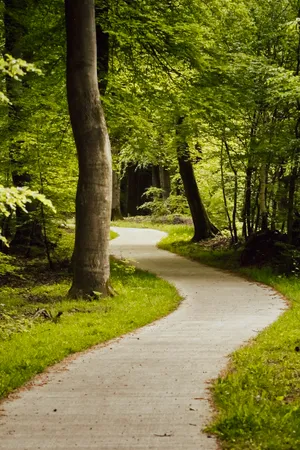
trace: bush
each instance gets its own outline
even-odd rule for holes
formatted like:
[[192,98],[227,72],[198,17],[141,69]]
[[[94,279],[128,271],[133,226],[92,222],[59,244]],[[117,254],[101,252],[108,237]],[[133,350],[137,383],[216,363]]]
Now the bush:
[[272,267],[277,273],[298,275],[300,269],[300,251],[296,246],[288,244],[287,239],[287,235],[276,231],[271,231],[270,230],[263,232],[259,232],[252,235],[246,243],[245,247],[241,255],[241,266],[256,266],[260,267],[267,266]]
[[155,187],[149,187],[142,196],[149,200],[138,208],[147,212],[151,215],[156,217],[159,216],[164,216],[172,214],[177,214],[182,215],[189,214],[189,209],[186,198],[182,195],[176,195],[172,194],[166,199],[163,198],[163,189]]

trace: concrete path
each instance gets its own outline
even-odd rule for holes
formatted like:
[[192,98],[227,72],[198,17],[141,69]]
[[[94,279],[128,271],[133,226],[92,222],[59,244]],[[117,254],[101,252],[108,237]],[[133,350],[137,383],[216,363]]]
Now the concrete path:
[[154,272],[174,284],[185,298],[178,310],[166,318],[105,346],[99,347],[70,361],[62,371],[53,370],[38,379],[32,388],[21,392],[18,398],[4,402],[0,416],[0,450],[76,449],[121,450],[145,449],[168,450],[214,450],[218,447],[215,440],[202,433],[201,429],[211,417],[207,388],[209,380],[217,376],[227,363],[227,355],[277,318],[285,304],[272,290],[157,249],[155,245],[164,234],[158,231],[135,229],[118,229],[120,237],[112,242],[112,251],[114,255],[136,260],[139,267]]

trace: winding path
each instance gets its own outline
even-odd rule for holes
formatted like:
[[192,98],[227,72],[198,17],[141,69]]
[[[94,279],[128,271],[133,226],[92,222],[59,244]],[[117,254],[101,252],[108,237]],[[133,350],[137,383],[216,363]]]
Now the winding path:
[[227,355],[277,318],[284,306],[283,300],[270,289],[158,249],[154,246],[165,234],[159,231],[136,229],[117,229],[120,237],[112,241],[111,250],[115,256],[135,260],[138,266],[155,273],[174,284],[185,298],[178,310],[167,317],[138,331],[81,355],[68,363],[62,372],[50,371],[46,384],[33,386],[30,390],[23,391],[18,398],[0,405],[5,410],[0,417],[0,450],[36,450],[40,449],[73,450],[77,449],[120,450],[146,449],[167,450],[216,450],[217,442],[200,431],[212,414],[208,399],[207,382],[218,375],[226,365]]

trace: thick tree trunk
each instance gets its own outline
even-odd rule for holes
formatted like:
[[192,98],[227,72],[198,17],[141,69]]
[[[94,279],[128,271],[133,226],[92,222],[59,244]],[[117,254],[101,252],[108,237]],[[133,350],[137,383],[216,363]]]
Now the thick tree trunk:
[[177,134],[178,138],[177,155],[179,165],[179,169],[184,188],[185,193],[191,213],[194,226],[194,235],[192,239],[193,242],[197,242],[212,237],[216,234],[216,228],[211,224],[202,201],[199,191],[190,157],[188,146],[184,139],[182,141],[180,134],[180,126],[183,122],[183,118],[180,118],[178,122]]
[[193,242],[197,242],[204,239],[212,237],[215,233],[213,231],[204,206],[200,195],[194,173],[192,164],[190,160],[187,152],[183,155],[178,155],[179,170],[182,180],[184,186],[185,194],[187,198],[191,213],[193,221],[194,227],[194,235],[192,239]]
[[70,116],[78,155],[79,167],[79,176],[76,200],[76,226],[73,283],[69,293],[74,298],[91,295],[96,292],[106,296],[109,292],[109,279],[110,273],[108,252],[112,189],[112,172],[110,144],[98,88],[95,16],[95,9],[94,0],[65,0],[67,40],[67,90]]

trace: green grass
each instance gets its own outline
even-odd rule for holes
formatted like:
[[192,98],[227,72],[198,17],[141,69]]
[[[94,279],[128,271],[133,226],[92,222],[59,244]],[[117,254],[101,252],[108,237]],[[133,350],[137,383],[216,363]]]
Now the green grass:
[[[215,267],[236,272],[253,280],[272,286],[290,301],[291,308],[286,312],[273,324],[247,345],[233,354],[230,365],[226,373],[217,379],[211,389],[218,412],[213,423],[206,429],[210,433],[215,433],[220,440],[222,448],[228,450],[300,450],[300,353],[294,350],[300,345],[300,279],[293,277],[276,276],[269,268],[254,268],[240,269],[239,264],[239,252],[231,250],[212,250],[202,245],[191,243],[192,227],[184,226],[155,225],[151,228],[158,228],[166,231],[170,234],[160,242],[159,247]],[[149,222],[146,227],[152,227]]]
[[116,233],[116,232],[111,230],[110,233],[110,238],[111,240],[117,238],[118,237],[118,233]]
[[[117,294],[115,297],[94,301],[74,301],[67,298],[67,293],[71,282],[70,275],[65,267],[58,268],[54,273],[50,273],[45,262],[39,260],[23,261],[23,266],[17,266],[15,259],[10,259],[9,264],[15,265],[17,275],[7,279],[1,290],[0,321],[0,397],[6,396],[9,392],[20,386],[47,367],[61,360],[69,354],[83,350],[138,328],[168,314],[178,306],[180,298],[175,289],[166,282],[148,273],[136,269],[123,262],[111,260],[111,279],[112,285]],[[61,240],[61,244],[55,255],[56,261],[64,255],[70,257],[74,235],[66,231]],[[52,319],[39,318],[33,319],[34,311],[45,309]],[[64,313],[56,320],[58,312]]]

